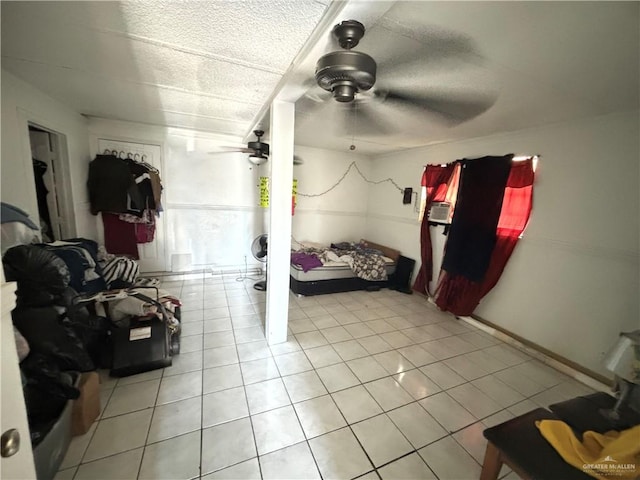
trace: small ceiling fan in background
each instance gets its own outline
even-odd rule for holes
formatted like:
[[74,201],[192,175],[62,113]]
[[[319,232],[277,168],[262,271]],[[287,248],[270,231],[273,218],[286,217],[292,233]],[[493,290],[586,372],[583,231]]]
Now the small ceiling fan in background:
[[[454,126],[476,117],[491,107],[497,99],[498,91],[481,55],[471,39],[461,34],[439,31],[425,27],[423,32],[406,29],[399,25],[377,25],[368,34],[368,51],[374,52],[379,61],[364,52],[353,50],[364,36],[366,27],[356,20],[346,20],[334,26],[332,32],[342,49],[325,54],[317,61],[314,78],[306,82],[310,87],[298,106],[309,115],[327,115],[327,121],[337,125],[337,134],[379,135],[403,132],[403,123],[398,121],[403,113],[425,115],[444,125]],[[421,50],[392,51],[390,47],[398,37],[416,41]]]
[[[216,155],[233,152],[248,153],[249,155],[248,160],[255,165],[260,165],[267,162],[270,151],[269,144],[261,141],[261,137],[265,134],[263,130],[255,130],[253,132],[257,139],[253,141],[248,142],[247,147],[220,147],[224,151],[209,152],[210,155]],[[303,159],[294,154],[293,161],[293,165],[299,165],[303,163]]]

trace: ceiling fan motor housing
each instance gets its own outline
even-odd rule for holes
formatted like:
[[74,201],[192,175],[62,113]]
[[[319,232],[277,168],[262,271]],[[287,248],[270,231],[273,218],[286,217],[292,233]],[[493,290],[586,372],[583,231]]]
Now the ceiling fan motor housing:
[[332,92],[335,99],[340,102],[352,102],[357,92],[369,90],[375,84],[376,76],[376,63],[373,58],[364,53],[355,51],[346,50],[328,53],[320,58],[317,63],[315,77],[319,86],[325,90]]
[[254,142],[248,142],[247,146],[255,151],[257,156],[265,155],[269,155],[269,144],[258,141]]
[[265,163],[264,162],[269,154],[269,144],[261,142],[261,138],[264,134],[264,131],[258,129],[253,131],[257,138],[256,142],[248,142],[247,147],[250,149],[254,150],[254,154],[250,158],[251,162],[257,164]]

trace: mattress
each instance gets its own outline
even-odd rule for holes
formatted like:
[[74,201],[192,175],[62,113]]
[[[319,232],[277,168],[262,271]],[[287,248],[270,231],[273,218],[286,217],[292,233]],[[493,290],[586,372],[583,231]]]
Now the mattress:
[[[295,265],[290,265],[290,273],[291,277],[298,281],[305,282],[326,280],[356,277],[353,271],[346,263],[340,262],[330,262],[321,267],[317,267],[312,269],[307,272],[303,271],[302,267]],[[395,271],[395,262],[390,258],[384,257],[386,264],[385,268],[388,275]]]

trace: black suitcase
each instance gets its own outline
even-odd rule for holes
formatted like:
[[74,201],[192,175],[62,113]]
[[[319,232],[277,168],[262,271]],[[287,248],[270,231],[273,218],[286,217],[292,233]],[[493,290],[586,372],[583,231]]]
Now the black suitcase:
[[172,362],[170,339],[170,333],[165,322],[154,316],[149,317],[132,318],[128,328],[118,328],[113,330],[113,363],[110,376],[123,377],[170,366]]

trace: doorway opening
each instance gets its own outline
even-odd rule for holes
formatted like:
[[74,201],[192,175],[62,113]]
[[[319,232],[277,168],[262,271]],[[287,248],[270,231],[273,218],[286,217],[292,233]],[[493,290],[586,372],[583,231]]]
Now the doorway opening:
[[64,188],[68,183],[66,138],[64,135],[29,122],[28,127],[38,211],[38,217],[43,242],[50,242],[74,236],[73,221],[73,210],[69,188]]

